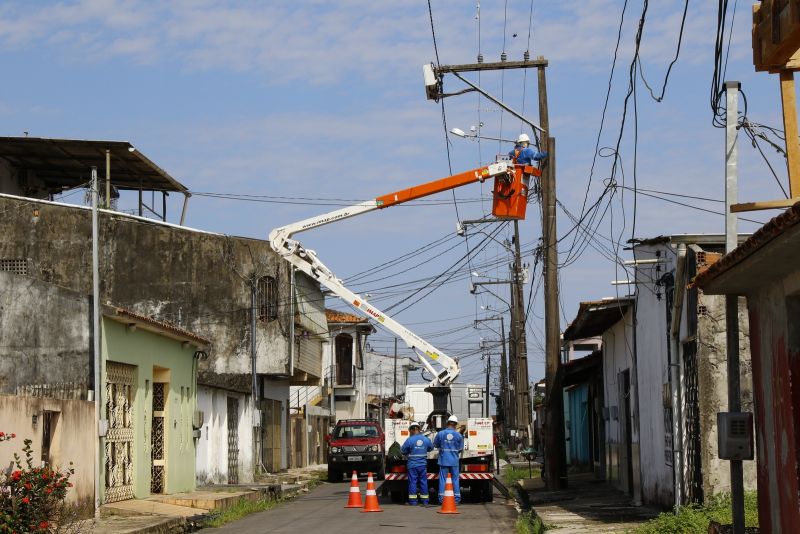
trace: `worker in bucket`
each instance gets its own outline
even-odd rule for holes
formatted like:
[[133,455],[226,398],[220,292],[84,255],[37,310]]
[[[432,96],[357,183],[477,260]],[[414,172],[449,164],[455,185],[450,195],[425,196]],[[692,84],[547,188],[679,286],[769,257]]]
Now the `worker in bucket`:
[[409,504],[415,507],[418,503],[418,498],[422,501],[422,505],[426,507],[429,505],[429,498],[427,474],[427,460],[428,452],[432,451],[433,445],[429,439],[421,433],[420,423],[412,422],[409,427],[410,435],[401,447],[401,452],[407,456],[407,463]]
[[434,439],[434,448],[439,449],[438,463],[440,468],[439,479],[439,490],[438,495],[439,503],[442,504],[445,487],[448,472],[452,478],[455,500],[458,505],[461,501],[459,474],[459,468],[460,456],[464,443],[463,437],[456,429],[458,423],[458,419],[454,414],[448,418],[447,427],[439,432]]
[[533,165],[533,162],[537,162],[547,158],[548,154],[549,153],[537,151],[530,147],[530,139],[528,135],[522,132],[517,139],[514,149],[509,154],[515,164],[522,165]]

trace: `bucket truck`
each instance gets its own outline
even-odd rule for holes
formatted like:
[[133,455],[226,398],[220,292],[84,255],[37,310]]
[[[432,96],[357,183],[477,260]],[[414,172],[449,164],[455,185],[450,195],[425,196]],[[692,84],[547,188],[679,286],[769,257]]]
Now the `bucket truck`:
[[[526,165],[516,165],[510,160],[500,159],[495,163],[398,191],[318,216],[309,218],[272,230],[268,236],[272,249],[293,266],[320,283],[345,302],[398,337],[417,354],[420,362],[433,377],[426,389],[433,397],[433,411],[426,417],[429,430],[439,430],[444,427],[449,414],[447,404],[450,387],[461,371],[458,362],[368,302],[366,298],[352,291],[319,259],[314,251],[303,246],[294,236],[299,233],[374,211],[384,209],[441,192],[488,180],[493,180],[493,214],[497,219],[516,220],[525,219],[530,179],[542,175],[538,168]],[[491,438],[491,418],[468,419],[465,440],[465,451],[461,461],[464,466],[460,477],[464,486],[476,481],[489,486],[480,488],[485,500],[491,498],[493,444]],[[386,482],[395,482],[404,491],[405,465],[391,465],[387,464]],[[438,470],[433,457],[429,462],[429,479],[438,480]],[[403,430],[394,426],[384,429],[394,439],[402,439]],[[401,489],[393,490],[392,495],[395,499]],[[473,460],[477,461],[475,468],[469,465]]]

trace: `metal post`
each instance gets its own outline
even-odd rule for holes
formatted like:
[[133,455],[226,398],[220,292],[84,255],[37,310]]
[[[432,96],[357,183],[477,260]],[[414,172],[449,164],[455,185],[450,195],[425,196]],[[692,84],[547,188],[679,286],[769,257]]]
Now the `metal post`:
[[[738,187],[738,164],[737,138],[739,82],[727,81],[725,84],[727,96],[726,118],[726,196],[725,200],[726,212],[726,253],[729,253],[738,246],[737,225],[737,215],[731,212],[731,205],[737,203]],[[733,412],[741,412],[740,393],[739,330],[738,319],[738,295],[725,295],[726,313],[726,332],[728,391],[728,411]],[[730,460],[731,502],[734,534],[744,534],[745,523],[744,507],[743,466],[742,460]]]
[[92,166],[91,171],[92,234],[92,298],[93,320],[93,364],[94,370],[93,388],[96,428],[94,469],[95,495],[95,514],[99,513],[101,497],[100,468],[100,452],[103,448],[100,427],[101,412],[102,368],[100,334],[101,327],[100,320],[100,305],[99,248],[98,192],[97,168]]
[[[525,322],[524,293],[522,270],[520,242],[518,221],[514,220],[514,239],[515,243],[514,264],[514,279],[515,290],[513,296],[512,306],[515,310],[513,322],[515,330],[516,352],[517,367],[516,380],[517,416],[517,429],[529,433],[529,429],[532,419],[529,387]],[[528,446],[532,445],[532,436],[527,435]]]
[[106,153],[106,159],[105,192],[105,209],[111,209],[111,188],[110,167],[111,153],[109,149],[107,149],[105,155]]
[[490,417],[489,412],[490,414],[490,384],[491,362],[491,355],[487,352],[485,356],[487,364],[486,368],[485,391],[485,413],[484,417]]
[[254,275],[252,280],[251,289],[251,321],[250,328],[251,376],[251,405],[253,436],[253,440],[254,466],[257,468],[260,464],[261,456],[258,445],[260,441],[258,438],[256,412],[258,391],[257,380],[257,363],[256,365],[257,347],[256,339],[257,333],[257,318],[258,314],[257,303],[257,290],[258,278]]

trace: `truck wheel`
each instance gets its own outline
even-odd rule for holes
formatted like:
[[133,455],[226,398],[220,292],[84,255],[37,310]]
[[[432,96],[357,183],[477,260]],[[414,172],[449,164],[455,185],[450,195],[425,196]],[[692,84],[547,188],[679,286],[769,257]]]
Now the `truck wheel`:
[[342,472],[335,469],[328,468],[328,481],[333,483],[342,481]]
[[481,487],[481,500],[484,502],[493,502],[494,498],[494,494],[492,482],[486,481]]

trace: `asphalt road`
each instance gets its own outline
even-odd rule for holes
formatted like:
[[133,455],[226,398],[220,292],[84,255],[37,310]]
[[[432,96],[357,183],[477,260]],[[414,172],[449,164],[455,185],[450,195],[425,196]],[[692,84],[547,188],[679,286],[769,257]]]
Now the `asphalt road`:
[[[348,497],[349,481],[339,483],[324,483],[305,495],[267,511],[254,514],[209,532],[250,534],[263,533],[320,534],[345,533],[350,534],[390,532],[470,533],[513,533],[517,514],[512,502],[507,502],[496,490],[494,503],[470,504],[462,503],[458,508],[460,515],[443,515],[437,513],[438,505],[428,508],[407,506],[402,504],[392,504],[388,497],[381,500],[381,506],[384,511],[380,513],[365,513],[358,509],[344,509]],[[362,479],[361,486],[363,493],[366,485]]]

